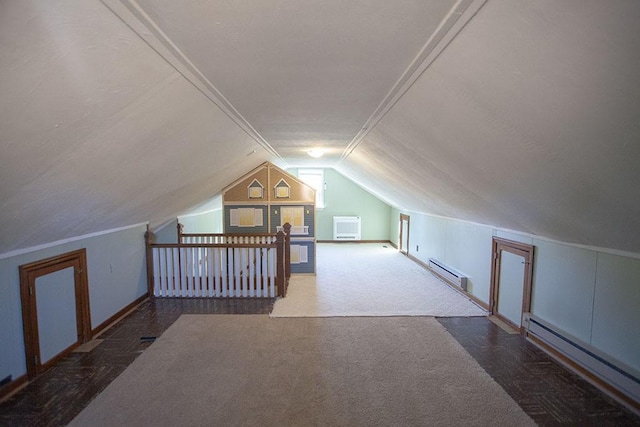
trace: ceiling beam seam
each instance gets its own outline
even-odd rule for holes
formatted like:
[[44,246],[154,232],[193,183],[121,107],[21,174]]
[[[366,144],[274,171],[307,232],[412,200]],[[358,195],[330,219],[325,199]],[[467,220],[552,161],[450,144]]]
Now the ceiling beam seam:
[[488,0],[459,0],[452,8],[436,30],[431,36],[417,55],[358,132],[346,148],[336,165],[340,164],[344,160],[352,153],[368,134],[405,94],[447,47],[480,10]]
[[286,162],[280,155],[204,75],[199,70],[182,52],[144,11],[135,0],[100,0],[104,5],[152,49],[201,93],[214,104],[249,136],[253,139],[268,152],[282,162]]

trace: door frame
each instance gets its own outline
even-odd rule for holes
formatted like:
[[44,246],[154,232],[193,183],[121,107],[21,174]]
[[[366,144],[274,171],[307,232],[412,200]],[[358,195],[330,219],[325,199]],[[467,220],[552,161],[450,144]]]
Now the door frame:
[[[28,378],[31,380],[54,364],[58,360],[80,345],[89,341],[92,337],[90,314],[86,255],[86,249],[82,249],[23,265],[19,267],[24,340],[26,362]],[[38,277],[53,273],[70,267],[74,268],[74,284],[76,320],[78,339],[75,343],[45,363],[41,364],[40,344],[38,326],[36,288],[35,284]]]
[[[404,254],[408,256],[410,244],[409,246],[410,226],[410,216],[405,214],[400,214],[399,240],[398,248],[400,253]],[[403,249],[403,223],[406,219],[407,225],[407,247]]]
[[497,237],[492,237],[492,262],[489,305],[491,314],[523,333],[525,328],[521,325],[517,325],[505,317],[499,314],[497,308],[499,298],[500,266],[502,250],[516,255],[521,256],[525,259],[522,308],[522,313],[529,313],[531,309],[532,285],[534,261],[534,246],[529,244],[509,240]]

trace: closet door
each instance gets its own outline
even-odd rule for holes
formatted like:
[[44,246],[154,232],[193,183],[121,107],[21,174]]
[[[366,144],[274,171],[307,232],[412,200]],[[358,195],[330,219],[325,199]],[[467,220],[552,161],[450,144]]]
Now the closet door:
[[75,305],[75,267],[69,267],[52,273],[37,277],[35,281],[35,299],[38,337],[39,357],[40,364],[44,365],[56,356],[75,344],[78,340],[78,329]]
[[490,300],[491,313],[495,315],[515,328],[523,331],[522,324],[523,314],[530,312],[534,251],[534,246],[499,238],[493,237],[493,258]]
[[26,361],[29,379],[34,378],[76,347],[90,340],[91,336],[89,301],[86,267],[86,253],[84,249],[20,266],[21,293]]

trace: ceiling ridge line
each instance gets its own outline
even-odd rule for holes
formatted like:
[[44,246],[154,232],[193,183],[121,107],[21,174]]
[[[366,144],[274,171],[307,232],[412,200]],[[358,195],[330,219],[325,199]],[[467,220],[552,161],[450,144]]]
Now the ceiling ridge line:
[[103,4],[172,67],[208,99],[215,104],[218,108],[247,134],[267,151],[283,162],[287,163],[280,155],[268,142],[242,115],[231,103],[199,70],[146,13],[135,0],[100,0]]
[[436,30],[429,38],[418,54],[406,69],[348,145],[341,156],[336,165],[340,164],[344,160],[356,149],[366,136],[404,95],[455,38],[471,19],[475,16],[488,0],[458,0]]

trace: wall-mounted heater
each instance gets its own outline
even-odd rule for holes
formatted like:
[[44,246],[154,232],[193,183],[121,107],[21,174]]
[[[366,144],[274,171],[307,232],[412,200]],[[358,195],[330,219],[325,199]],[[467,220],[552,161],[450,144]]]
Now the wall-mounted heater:
[[640,373],[632,368],[614,359],[593,347],[535,316],[529,313],[525,313],[524,324],[528,333],[583,368],[611,385],[636,401],[640,401]]
[[361,218],[358,216],[333,216],[333,240],[339,241],[348,240],[361,240]]
[[463,273],[460,272],[445,264],[440,261],[433,258],[429,258],[428,267],[435,273],[444,279],[453,284],[461,288],[466,291],[467,289],[467,276]]

